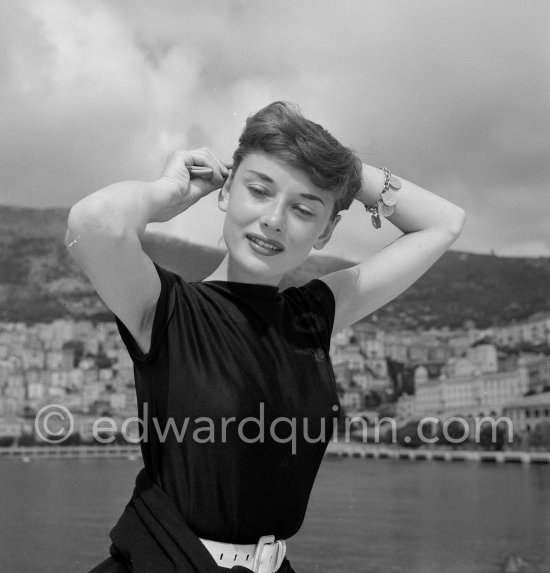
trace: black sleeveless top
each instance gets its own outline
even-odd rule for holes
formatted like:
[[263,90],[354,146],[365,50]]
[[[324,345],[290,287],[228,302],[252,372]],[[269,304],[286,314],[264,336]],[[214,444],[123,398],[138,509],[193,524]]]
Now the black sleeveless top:
[[199,537],[233,543],[255,543],[261,535],[274,535],[279,539],[289,538],[298,531],[303,521],[312,487],[327,445],[333,435],[340,408],[329,352],[335,305],[333,293],[323,280],[315,279],[300,287],[291,287],[279,293],[277,286],[221,281],[188,283],[175,274],[156,266],[162,285],[154,319],[150,351],[146,355],[141,351],[122,322],[115,317],[122,338],[133,360],[139,415],[146,423],[141,445],[145,467],[152,479],[167,493],[190,527]]

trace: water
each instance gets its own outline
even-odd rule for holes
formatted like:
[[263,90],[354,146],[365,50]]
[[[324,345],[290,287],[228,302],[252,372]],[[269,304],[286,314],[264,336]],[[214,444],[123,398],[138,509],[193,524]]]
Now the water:
[[[546,466],[499,465],[493,464],[327,458],[322,465],[302,530],[288,542],[288,555],[297,573],[360,573],[416,572],[498,573],[506,555],[518,554],[530,563],[534,572],[550,572],[550,468]],[[36,460],[26,463],[16,460],[2,460],[0,467],[0,572],[5,573],[35,573],[86,572],[108,555],[108,533],[129,498],[140,463],[124,460]]]

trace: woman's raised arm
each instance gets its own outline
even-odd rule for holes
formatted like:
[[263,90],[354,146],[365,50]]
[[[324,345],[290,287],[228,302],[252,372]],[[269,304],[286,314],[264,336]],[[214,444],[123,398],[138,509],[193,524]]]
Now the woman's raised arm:
[[[461,233],[465,219],[465,211],[460,207],[400,177],[401,187],[395,194],[397,201],[394,213],[386,219],[400,229],[404,234],[370,258],[352,267],[320,277],[333,291],[336,301],[336,310],[333,333],[340,331],[375,311],[402,293],[430,268],[455,241]],[[356,199],[368,207],[374,205],[384,188],[385,176],[381,169],[363,164],[363,187]],[[365,212],[365,227],[370,226],[371,216]]]
[[[127,181],[113,184],[86,197],[73,206],[69,214],[66,245],[71,255],[83,270],[108,308],[119,317],[134,337],[143,352],[149,350],[152,321],[161,286],[159,277],[151,259],[143,252],[140,239],[148,223],[166,221],[185,210],[203,196],[220,187],[228,173],[226,167],[208,150],[203,149],[191,152],[176,151],[171,154],[161,177],[153,182]],[[200,165],[212,168],[213,174],[210,179],[190,180],[188,165]]]

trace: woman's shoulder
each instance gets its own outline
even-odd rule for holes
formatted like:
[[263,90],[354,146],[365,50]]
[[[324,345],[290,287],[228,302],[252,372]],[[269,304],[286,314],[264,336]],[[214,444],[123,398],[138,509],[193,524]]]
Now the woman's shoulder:
[[311,299],[321,303],[327,303],[334,305],[335,298],[333,293],[328,284],[319,278],[313,278],[308,280],[299,286],[291,286],[286,288],[283,292],[284,295],[291,298]]

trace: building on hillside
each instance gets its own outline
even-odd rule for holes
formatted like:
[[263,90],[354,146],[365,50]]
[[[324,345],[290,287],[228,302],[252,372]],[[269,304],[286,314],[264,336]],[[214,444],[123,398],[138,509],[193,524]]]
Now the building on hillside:
[[393,391],[391,379],[387,376],[387,368],[385,368],[385,361],[383,361],[384,367],[377,368],[376,370],[371,369],[369,365],[366,365],[362,371],[351,371],[351,382],[361,388],[364,394],[375,391],[381,394],[389,391]]
[[338,347],[343,347],[347,346],[350,342],[353,335],[353,331],[352,328],[345,328],[334,335],[331,339],[331,348]]
[[360,389],[348,388],[340,395],[340,402],[342,407],[347,411],[356,411],[362,409],[364,406],[364,400],[362,391]]
[[402,394],[398,399],[396,403],[396,420],[408,420],[415,417],[417,412],[416,401],[416,395]]
[[21,355],[22,363],[22,367],[25,371],[31,369],[43,369],[45,366],[45,352],[41,349],[35,349],[23,348]]
[[64,358],[63,353],[61,349],[57,349],[55,350],[51,350],[46,352],[46,370],[55,370],[62,369],[64,364]]
[[473,328],[471,329],[454,331],[451,337],[449,337],[448,343],[452,357],[462,357],[470,347],[484,337],[486,331],[484,331]]
[[442,377],[447,378],[471,378],[482,373],[479,367],[471,362],[472,361],[465,357],[452,357],[442,369]]
[[[520,367],[512,371],[498,372],[492,371],[496,363],[496,353],[490,350],[470,355],[478,364],[472,363],[467,357],[452,357],[443,369],[440,377],[432,377],[426,365],[419,365],[414,371],[415,391],[414,399],[409,397],[403,399],[403,403],[398,403],[399,408],[414,415],[437,415],[450,410],[465,416],[490,416],[500,415],[505,404],[524,395],[529,390],[529,378],[527,368],[519,361]],[[482,368],[489,371],[483,372]]]
[[473,346],[467,349],[465,354],[465,358],[478,368],[481,373],[498,372],[498,360],[497,349],[495,345],[485,343]]
[[495,326],[492,328],[496,342],[500,345],[505,346],[516,346],[522,343],[539,344],[543,344],[550,345],[550,313],[538,313],[525,320],[509,324]]
[[381,359],[385,358],[384,336],[384,332],[375,326],[367,322],[359,322],[352,327],[354,340],[361,350],[363,355],[368,359]]
[[68,342],[74,338],[74,326],[75,324],[73,320],[68,320],[60,319],[58,320],[54,320],[51,324],[49,343],[50,349],[60,351],[64,343]]
[[0,438],[5,437],[20,437],[23,432],[23,426],[24,428],[23,420],[13,415],[6,416],[0,417]]
[[349,344],[346,346],[336,346],[330,350],[331,361],[333,366],[344,363],[351,369],[361,371],[364,369],[365,359],[358,344]]
[[513,424],[515,430],[521,432],[532,432],[538,423],[543,421],[550,422],[550,392],[543,392],[545,393],[535,394],[517,399],[506,404],[503,408],[503,415],[509,417]]
[[414,406],[414,411],[413,415],[415,416],[440,413],[444,409],[443,394],[443,385],[439,379],[427,379],[423,382],[415,385]]
[[544,391],[550,391],[550,356],[539,355],[537,356],[531,356],[520,359],[521,364],[525,369],[527,371],[529,390],[536,393],[540,393]]
[[31,382],[27,382],[27,400],[34,403],[39,402],[45,397],[46,393],[46,389],[43,383],[38,381]]
[[384,338],[385,356],[401,363],[407,363],[409,360],[409,347],[415,342],[417,335],[414,331],[405,330],[391,331],[385,333]]
[[345,362],[341,362],[338,364],[334,365],[333,369],[337,386],[342,388],[346,388],[350,385],[352,377],[352,372],[348,366]]

